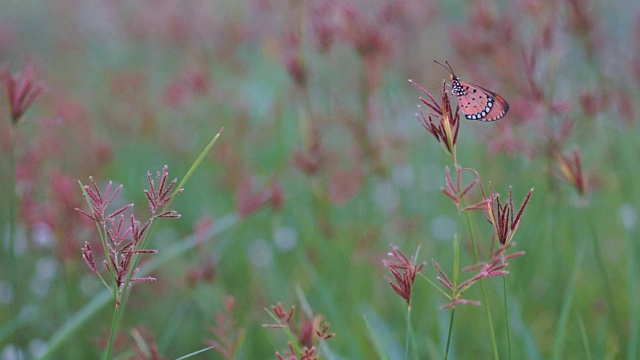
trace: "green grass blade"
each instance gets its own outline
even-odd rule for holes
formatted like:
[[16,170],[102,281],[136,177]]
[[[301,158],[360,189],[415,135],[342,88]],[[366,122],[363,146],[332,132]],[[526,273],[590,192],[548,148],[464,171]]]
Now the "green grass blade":
[[555,360],[562,359],[563,348],[566,341],[568,322],[570,311],[571,309],[579,272],[584,253],[584,249],[582,249],[579,254],[570,280],[564,297],[564,302],[560,314],[555,337],[555,341],[551,358]]
[[[367,334],[377,353],[379,359],[386,360],[392,358],[397,359],[402,358],[403,351],[396,345],[392,344],[390,340],[383,341],[382,339],[391,339],[392,333],[386,324],[372,310],[368,310],[367,314],[363,314],[363,319],[367,328]],[[394,355],[390,357],[385,348],[392,352]]]
[[638,282],[639,280],[637,275],[638,267],[636,263],[637,257],[637,252],[636,247],[637,241],[634,242],[634,238],[630,232],[628,232],[626,238],[626,249],[628,265],[627,273],[628,277],[628,289],[630,309],[630,314],[629,318],[630,326],[629,335],[627,345],[627,359],[638,359],[638,339],[640,316],[640,310],[637,305],[640,303],[640,298],[638,294]]
[[591,348],[585,325],[582,316],[579,314],[577,315],[581,338],[585,349],[585,360],[589,360],[593,359],[590,348]]
[[[205,147],[201,152],[177,186],[175,188],[172,194],[172,201],[175,196],[184,186],[205,158],[219,138],[224,128],[222,128],[212,139]],[[170,202],[166,207],[164,208],[168,208],[170,206]]]
[[[512,296],[508,298],[509,304],[509,317],[514,343],[514,345],[522,344],[523,348],[528,360],[541,360],[542,358],[533,332],[530,325],[527,320],[523,318],[523,311],[517,297]],[[515,346],[513,348],[517,355],[518,347]]]
[[175,360],[181,360],[186,359],[199,354],[203,353],[212,349],[214,347],[208,347],[202,349],[180,357]]

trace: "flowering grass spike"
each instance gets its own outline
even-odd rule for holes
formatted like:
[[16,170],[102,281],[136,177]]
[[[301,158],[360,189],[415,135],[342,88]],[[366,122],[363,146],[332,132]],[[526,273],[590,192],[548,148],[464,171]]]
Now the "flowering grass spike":
[[0,81],[2,81],[6,95],[8,99],[12,124],[16,127],[20,122],[21,118],[37,97],[43,93],[47,89],[44,83],[36,80],[35,73],[32,66],[28,65],[22,74],[11,74],[6,66],[0,69]]
[[394,291],[409,304],[410,304],[411,291],[417,274],[425,265],[425,263],[417,264],[414,262],[416,261],[415,257],[411,259],[407,258],[405,254],[396,246],[392,246],[391,252],[387,254],[395,260],[383,259],[384,266],[387,266],[393,276],[393,280],[386,275],[385,278]]
[[439,105],[435,98],[429,92],[419,85],[411,80],[408,81],[421,91],[427,98],[421,97],[418,99],[426,106],[434,112],[426,115],[421,106],[419,106],[419,112],[415,115],[422,124],[436,139],[440,143],[442,143],[446,151],[453,157],[455,163],[455,148],[458,137],[460,122],[460,118],[459,105],[456,106],[455,112],[452,112],[451,99],[446,89],[446,84],[444,81],[441,91],[441,105]]
[[276,352],[277,358],[281,360],[316,360],[320,358],[320,354],[319,347],[320,343],[334,337],[336,333],[328,333],[329,323],[323,321],[323,317],[320,315],[315,316],[302,312],[299,321],[299,325],[295,326],[292,321],[296,309],[294,305],[286,312],[280,301],[276,306],[271,306],[271,311],[267,310],[268,314],[277,322],[274,324],[263,324],[263,327],[270,328],[282,329],[287,336],[289,340],[287,345],[288,349],[282,354]]
[[155,281],[155,277],[136,277],[138,256],[144,254],[155,254],[156,250],[143,248],[148,232],[155,218],[177,218],[181,216],[175,211],[165,209],[170,203],[174,194],[180,193],[183,189],[170,193],[177,180],[175,179],[167,185],[168,168],[165,164],[162,173],[157,173],[157,186],[148,173],[149,189],[144,191],[149,202],[149,206],[152,216],[142,224],[132,213],[127,219],[123,213],[132,208],[135,204],[131,203],[110,212],[108,210],[121,190],[123,185],[113,188],[113,184],[110,180],[104,191],[101,191],[94,179],[90,176],[90,185],[81,185],[90,210],[75,209],[82,214],[94,221],[98,229],[104,256],[103,264],[110,274],[113,287],[101,276],[96,266],[94,252],[89,242],[85,242],[85,246],[81,249],[83,259],[92,272],[96,273],[107,287],[114,291],[117,306],[119,306],[122,294],[131,282],[144,282]]
[[500,201],[500,194],[494,193],[492,185],[490,183],[490,193],[485,214],[486,219],[493,225],[496,234],[501,245],[505,245],[510,243],[520,223],[523,212],[526,207],[533,192],[533,188],[529,191],[522,204],[518,212],[516,213],[513,203],[512,188],[509,188],[509,199],[507,203],[503,204]]
[[566,181],[576,189],[581,197],[587,195],[588,185],[588,181],[582,169],[582,161],[580,153],[577,149],[574,149],[570,155],[562,154],[558,157],[559,168]]

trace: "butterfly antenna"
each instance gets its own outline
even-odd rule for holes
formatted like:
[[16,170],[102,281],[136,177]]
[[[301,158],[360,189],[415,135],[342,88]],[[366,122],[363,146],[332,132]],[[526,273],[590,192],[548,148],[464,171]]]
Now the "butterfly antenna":
[[446,69],[452,74],[454,74],[453,70],[449,63],[446,60],[445,63],[447,64],[446,66],[443,64],[435,60],[434,61],[435,63],[440,65]]
[[451,66],[448,62],[449,61],[445,61],[445,62],[449,68],[449,69],[453,75],[454,72]]

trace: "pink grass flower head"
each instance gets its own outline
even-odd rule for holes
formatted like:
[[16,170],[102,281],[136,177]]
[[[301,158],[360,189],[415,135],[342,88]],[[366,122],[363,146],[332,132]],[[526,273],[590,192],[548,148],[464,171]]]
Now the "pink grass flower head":
[[[315,321],[314,320],[314,325],[315,335],[321,340],[319,341],[324,341],[334,337],[336,333],[328,333],[328,328],[329,330],[330,324],[327,322],[323,322],[321,317],[317,317]],[[320,323],[322,323],[322,327],[319,327]]]
[[[166,165],[161,172],[157,173],[157,186],[148,173],[149,189],[144,191],[149,203],[151,217],[142,224],[132,213],[128,219],[122,213],[132,208],[134,204],[128,204],[112,212],[108,209],[122,188],[122,185],[113,190],[112,182],[108,183],[104,191],[101,191],[94,179],[90,178],[91,185],[82,185],[83,192],[90,208],[88,212],[75,208],[82,214],[94,221],[97,226],[103,248],[101,253],[105,254],[104,265],[111,275],[111,280],[117,290],[116,305],[119,306],[124,289],[132,282],[146,282],[155,281],[154,277],[135,277],[139,255],[157,253],[152,249],[143,249],[147,232],[155,218],[177,218],[181,216],[173,210],[165,210],[172,199],[171,191],[176,183],[175,179],[167,185],[168,169]],[[89,268],[101,278],[106,286],[110,287],[97,270],[95,265],[94,254],[89,243],[85,242],[85,246],[81,249],[83,259]],[[180,193],[182,189],[173,193]]]
[[205,259],[189,267],[185,272],[185,277],[186,282],[189,287],[194,288],[198,285],[202,283],[211,283],[215,279],[217,270],[217,264],[211,259]]
[[282,61],[290,77],[298,88],[305,88],[307,81],[307,69],[303,61],[303,58],[300,56],[301,52],[300,39],[295,33],[291,32],[285,35],[284,44],[284,53]]
[[313,315],[312,313],[308,314],[303,311],[300,316],[298,324],[293,330],[297,337],[298,344],[307,348],[311,348],[319,342],[327,340],[335,336],[335,333],[328,333],[328,331],[330,324],[324,321],[323,315]]
[[337,14],[340,5],[332,0],[319,0],[310,5],[309,21],[316,46],[319,52],[323,54],[327,53],[331,48],[335,40],[338,30],[339,22],[338,24],[339,17]]
[[420,97],[420,101],[430,109],[431,113],[425,113],[419,104],[419,112],[415,115],[422,124],[435,138],[438,142],[442,144],[445,150],[455,159],[455,147],[458,137],[460,122],[460,115],[458,104],[454,113],[452,110],[451,99],[446,89],[446,82],[444,82],[441,91],[441,106],[429,92],[419,85],[411,80],[408,81],[421,91],[427,98]]
[[395,260],[383,259],[383,263],[389,270],[393,276],[394,280],[387,276],[384,277],[394,291],[410,305],[410,301],[411,291],[417,274],[425,266],[424,262],[420,264],[415,264],[416,258],[409,259],[397,246],[392,246],[391,251],[387,255]]
[[276,324],[264,324],[263,327],[270,328],[283,328],[289,326],[295,312],[295,305],[292,305],[289,311],[285,311],[281,302],[278,302],[276,306],[272,306],[271,310],[279,322]]
[[529,191],[522,204],[518,212],[516,213],[513,203],[512,188],[509,188],[509,199],[507,203],[502,204],[500,200],[500,194],[494,193],[492,185],[490,183],[490,193],[487,204],[487,208],[485,212],[485,217],[494,228],[501,246],[509,245],[520,223],[523,212],[527,205],[534,189],[533,188]]
[[276,351],[276,357],[280,360],[318,360],[319,356],[316,351],[316,347],[306,348],[302,349],[300,356],[297,355],[293,346],[290,342],[288,345],[288,349],[283,355]]
[[332,203],[337,205],[341,205],[346,203],[354,197],[361,189],[365,181],[365,174],[361,167],[357,166],[354,166],[349,169],[332,169],[330,176],[329,191],[329,198]]
[[611,105],[612,101],[612,93],[608,92],[599,91],[582,89],[579,96],[579,103],[581,108],[585,115],[590,117],[594,117],[603,112]]
[[78,208],[75,209],[92,220],[102,224],[108,219],[118,216],[133,206],[133,204],[128,204],[111,213],[107,214],[107,210],[117,195],[122,190],[122,185],[118,186],[112,193],[112,181],[109,182],[104,192],[101,191],[93,177],[88,177],[92,186],[84,185],[83,189],[90,203],[90,213]]
[[10,116],[13,125],[16,126],[19,124],[21,118],[37,97],[43,93],[46,89],[45,84],[41,81],[37,81],[32,65],[27,65],[23,73],[11,74],[5,65],[0,71],[0,80],[3,84],[5,93],[9,102]]
[[[271,311],[266,310],[277,323],[263,324],[263,327],[267,328],[284,329],[287,334],[296,338],[296,346],[295,347],[289,342],[287,351],[282,355],[276,351],[276,356],[280,359],[318,359],[319,356],[316,349],[318,344],[335,336],[335,333],[328,333],[329,323],[324,322],[322,315],[315,316],[311,313],[302,312],[297,327],[292,321],[296,309],[293,305],[287,312],[283,307],[281,301],[275,306],[271,306]],[[300,349],[298,354],[295,349]]]
[[460,207],[464,198],[480,181],[478,177],[477,177],[467,185],[464,189],[462,188],[461,179],[463,171],[467,170],[476,174],[475,170],[463,168],[456,166],[456,181],[454,182],[451,176],[449,167],[445,167],[446,177],[446,187],[442,187],[441,191],[453,201],[459,211],[474,210],[482,210],[486,209],[486,204],[487,200],[483,200],[475,204],[467,206],[461,209]]
[[392,39],[385,30],[388,24],[383,17],[379,16],[369,17],[358,7],[354,4],[349,2],[342,2],[340,9],[342,20],[342,27],[339,34],[347,43],[351,44],[358,54],[363,58],[385,55],[389,53],[392,43]]
[[[147,175],[149,185],[149,189],[143,191],[149,202],[150,209],[154,217],[177,218],[181,217],[178,213],[172,210],[163,212],[159,214],[156,213],[172,201],[173,195],[171,191],[178,179],[173,179],[172,182],[167,185],[166,181],[168,176],[168,167],[166,164],[163,168],[162,173],[158,172],[156,176],[158,184],[157,185],[157,189],[153,180],[152,180],[150,171]],[[179,189],[176,194],[181,193],[184,189]]]
[[188,70],[183,73],[177,74],[165,88],[162,94],[162,100],[167,104],[175,108],[180,108],[187,105],[190,101],[195,99],[199,96],[204,96],[210,91],[211,83],[209,76],[204,70]]
[[583,171],[582,166],[581,156],[578,149],[574,149],[570,155],[563,154],[558,157],[558,162],[560,170],[566,182],[574,187],[578,191],[579,195],[583,197],[587,194],[588,188],[588,180]]
[[[132,269],[132,265],[135,261],[135,256],[143,254],[155,254],[157,251],[153,249],[140,249],[138,245],[142,239],[144,233],[150,224],[148,220],[141,230],[140,223],[131,214],[131,225],[123,227],[124,216],[120,216],[118,220],[110,219],[110,225],[105,227],[107,237],[109,241],[107,245],[109,251],[108,260],[104,261],[105,267],[112,273],[119,292],[122,292],[128,281],[135,282],[153,282],[157,279],[153,277],[132,277],[137,273],[138,269]],[[132,236],[132,240],[128,239]]]
[[95,273],[97,273],[97,271],[93,255],[92,250],[89,243],[85,241],[85,245],[84,246],[81,250],[82,250],[82,255],[83,259],[88,267]]
[[237,329],[234,321],[227,316],[232,313],[235,306],[235,301],[233,297],[228,297],[225,301],[225,312],[218,312],[216,315],[216,326],[209,326],[209,329],[216,339],[205,339],[204,342],[215,350],[225,359],[231,360],[236,358],[239,345],[242,340],[244,333],[244,329]]
[[293,156],[293,163],[295,167],[308,176],[316,175],[323,167],[327,157],[323,147],[318,138],[313,140],[312,144],[304,151],[297,151]]
[[251,215],[263,206],[270,205],[274,210],[278,211],[283,208],[284,200],[284,193],[279,183],[275,182],[256,191],[253,190],[252,179],[248,177],[240,183],[236,191],[236,209],[241,218],[245,218]]

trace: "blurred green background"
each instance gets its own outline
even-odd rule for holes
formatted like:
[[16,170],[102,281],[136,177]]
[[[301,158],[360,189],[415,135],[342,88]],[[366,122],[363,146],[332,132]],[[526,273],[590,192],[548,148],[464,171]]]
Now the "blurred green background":
[[[210,139],[224,126],[220,139],[172,205],[183,217],[161,223],[148,245],[160,253],[146,256],[142,266],[164,259],[151,273],[158,281],[134,285],[119,331],[115,351],[119,358],[135,357],[134,328],[165,358],[176,358],[207,346],[219,311],[245,331],[237,359],[265,359],[287,350],[287,339],[280,331],[261,327],[273,321],[264,310],[279,302],[301,308],[306,304],[329,323],[336,336],[323,344],[321,358],[346,359],[403,358],[406,329],[406,303],[386,284],[383,261],[392,243],[410,256],[421,245],[418,260],[428,262],[421,274],[435,280],[431,259],[452,272],[454,235],[462,241],[462,267],[475,264],[466,223],[440,188],[445,185],[445,166],[454,167],[449,157],[414,117],[420,93],[406,81],[411,78],[436,95],[449,74],[432,60],[449,61],[461,79],[500,93],[511,104],[509,115],[495,123],[462,121],[457,150],[459,165],[474,169],[504,197],[512,185],[516,208],[531,188],[536,188],[514,241],[527,255],[510,261],[506,277],[512,359],[638,359],[638,218],[640,42],[640,7],[636,1],[617,1],[605,4],[587,0],[494,2],[432,1],[273,1],[158,0],[150,1],[63,0],[52,2],[0,0],[0,63],[16,74],[29,64],[49,89],[33,103],[15,137],[16,189],[9,186],[9,109],[4,91],[0,105],[0,194],[18,193],[15,267],[8,260],[8,199],[0,207],[0,359],[34,358],[45,351],[70,321],[78,321],[75,331],[64,335],[52,359],[98,358],[109,335],[112,308],[97,277],[83,264],[80,249],[84,241],[97,242],[96,228],[73,209],[86,207],[77,180],[87,184],[90,175],[104,188],[108,180],[124,185],[116,204],[136,203],[136,217],[148,217],[144,192],[147,171],[154,174],[167,164],[171,178],[181,179]],[[443,358],[450,312],[439,308],[449,301],[419,276],[412,297],[413,350],[410,359]],[[456,308],[450,359],[493,358],[485,309],[469,305]],[[500,356],[509,358],[502,278],[486,280]],[[472,212],[473,231],[485,256],[491,243],[491,228],[481,212]],[[571,163],[579,153],[586,186],[580,190],[561,169]],[[464,297],[480,301],[480,287],[473,287]],[[224,359],[212,349],[194,358]],[[180,243],[189,244],[178,254],[171,253]],[[76,317],[83,310],[91,315],[82,322]],[[478,202],[481,193],[476,189],[468,196]]]

